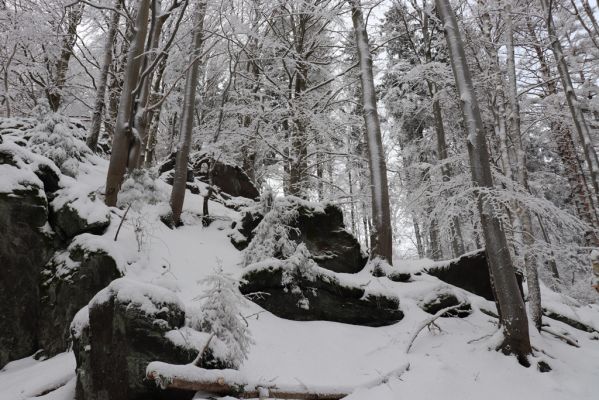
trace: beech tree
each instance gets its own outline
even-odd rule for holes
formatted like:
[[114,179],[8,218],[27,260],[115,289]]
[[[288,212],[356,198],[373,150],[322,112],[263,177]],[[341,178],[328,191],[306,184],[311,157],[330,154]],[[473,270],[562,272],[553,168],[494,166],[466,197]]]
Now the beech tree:
[[203,23],[205,15],[206,6],[206,2],[200,2],[196,7],[194,18],[194,27],[191,46],[190,45],[189,67],[186,78],[181,121],[181,131],[180,138],[177,148],[173,186],[170,199],[173,221],[178,226],[181,222],[181,214],[183,207],[187,179],[187,175],[189,152],[191,147],[195,100],[198,81],[199,66],[201,62],[201,56],[203,40]]
[[368,148],[368,157],[371,181],[373,230],[371,234],[371,257],[379,257],[392,265],[392,236],[386,163],[381,134],[373,72],[373,65],[369,42],[364,17],[359,0],[350,0],[356,45],[358,51],[362,92],[362,104],[364,119],[366,127],[366,140]]
[[531,347],[525,306],[520,293],[505,234],[500,218],[486,197],[486,193],[494,189],[488,150],[480,112],[455,14],[448,0],[435,0],[437,12],[443,24],[453,71],[461,104],[473,183],[478,190],[477,200],[490,274],[505,334],[505,338],[501,347],[505,352],[517,355],[523,364],[528,364],[527,355],[531,353]]

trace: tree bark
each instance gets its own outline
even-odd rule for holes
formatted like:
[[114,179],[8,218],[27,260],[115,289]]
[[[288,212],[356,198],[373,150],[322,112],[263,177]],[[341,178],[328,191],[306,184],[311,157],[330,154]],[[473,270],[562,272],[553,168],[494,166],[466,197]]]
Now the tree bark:
[[382,141],[373,73],[373,67],[368,38],[364,17],[359,0],[349,0],[352,11],[352,16],[361,73],[362,99],[363,111],[366,128],[366,138],[371,180],[373,231],[371,235],[371,258],[380,258],[392,265],[392,233],[385,154]]
[[499,217],[493,207],[485,197],[484,192],[494,188],[487,145],[481,116],[456,18],[448,0],[435,0],[437,11],[443,24],[455,80],[460,98],[463,117],[467,135],[467,144],[473,183],[480,191],[477,197],[491,278],[496,290],[496,300],[501,311],[501,321],[504,326],[504,340],[501,347],[504,352],[517,355],[522,364],[528,364],[527,357],[531,352],[531,347],[525,306],[520,293],[505,234]]
[[73,48],[77,40],[77,29],[82,17],[84,5],[80,4],[66,8],[67,30],[63,40],[63,44],[59,58],[55,66],[55,75],[52,80],[52,86],[46,89],[46,94],[50,107],[53,112],[57,112],[60,106],[63,96],[62,92],[65,86],[69,63],[71,57],[73,53]]
[[131,124],[134,98],[132,93],[138,84],[143,57],[145,41],[147,33],[149,12],[151,0],[140,0],[138,7],[133,39],[130,45],[127,60],[127,64],[124,77],[112,146],[112,151],[107,176],[105,200],[106,205],[115,207],[120,188],[126,171],[130,164],[130,149],[134,139]]
[[99,77],[94,108],[92,118],[90,133],[86,141],[89,148],[95,152],[97,149],[98,140],[105,106],[106,91],[109,71],[113,58],[113,49],[114,43],[118,29],[118,25],[120,17],[121,0],[116,0],[114,6],[115,9],[110,20],[104,49],[103,62]]
[[[511,4],[506,4],[504,11],[504,16],[506,28],[507,67],[508,87],[508,96],[511,112],[512,143],[514,144],[517,162],[517,182],[529,192],[528,173],[526,165],[526,156],[522,140],[520,110],[517,92],[513,26]],[[517,209],[522,225],[524,261],[528,289],[530,317],[537,329],[541,330],[542,322],[541,294],[537,268],[537,261],[532,251],[535,241],[530,211],[523,204],[519,204]]]
[[182,212],[186,189],[188,160],[192,139],[192,130],[193,126],[196,90],[198,82],[199,72],[200,58],[203,42],[203,28],[206,6],[206,2],[203,1],[198,4],[195,12],[193,38],[190,50],[189,62],[192,64],[187,73],[184,93],[183,106],[181,121],[181,131],[177,150],[173,184],[170,201],[173,221],[176,225],[180,225],[181,221],[180,217]]
[[599,192],[599,160],[596,152],[593,146],[588,126],[576,95],[562,48],[558,37],[555,28],[552,15],[551,4],[546,0],[541,0],[541,5],[543,10],[547,15],[547,28],[553,53],[564,90],[565,91],[566,99],[579,139],[591,177],[591,182],[594,189],[594,199],[597,200]]
[[[134,126],[137,131],[137,137],[131,149],[131,157],[136,167],[141,167],[143,160],[143,153],[148,140],[148,130],[152,117],[147,108],[151,97],[151,93],[154,71],[150,71],[142,80],[139,95],[136,103],[134,120],[135,120]],[[154,24],[145,58],[144,68],[148,68],[153,63],[157,56],[157,53],[160,42],[163,26],[170,13],[162,14],[162,0],[155,0],[154,20]]]

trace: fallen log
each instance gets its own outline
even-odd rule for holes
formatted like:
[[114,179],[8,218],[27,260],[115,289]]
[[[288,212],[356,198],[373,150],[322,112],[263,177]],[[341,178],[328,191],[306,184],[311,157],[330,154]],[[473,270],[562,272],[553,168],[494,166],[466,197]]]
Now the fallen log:
[[265,399],[270,398],[308,400],[340,400],[358,389],[374,387],[385,383],[392,378],[398,378],[409,369],[409,362],[390,372],[362,385],[354,386],[318,386],[308,387],[304,385],[279,385],[272,381],[251,381],[240,372],[232,369],[210,370],[197,367],[192,364],[184,365],[176,365],[159,362],[152,362],[147,366],[146,375],[149,380],[154,381],[163,389],[178,389],[192,391],[199,391],[220,396],[233,396],[241,399],[256,398]]

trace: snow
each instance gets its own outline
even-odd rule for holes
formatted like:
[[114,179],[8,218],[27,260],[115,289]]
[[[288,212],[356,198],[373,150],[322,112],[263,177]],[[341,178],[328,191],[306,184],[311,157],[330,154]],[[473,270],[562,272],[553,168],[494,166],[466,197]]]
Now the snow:
[[176,294],[169,290],[159,286],[134,280],[127,278],[120,278],[115,280],[106,288],[96,294],[89,304],[90,308],[98,306],[110,300],[111,295],[115,295],[117,300],[123,303],[133,303],[146,313],[151,315],[159,313],[163,309],[156,306],[175,305],[184,310],[184,306],[176,295]]
[[[37,361],[30,357],[9,363],[0,372],[0,400],[21,400],[35,398],[51,399],[56,400],[70,400],[74,399],[74,393],[75,359],[73,353],[67,352],[58,355],[50,359],[43,361]],[[39,397],[41,394],[61,387],[64,387],[59,393],[53,392],[53,396],[43,397]]]
[[[545,318],[550,328],[577,341],[580,347],[575,348],[546,333],[539,334],[531,327],[532,342],[535,350],[531,369],[520,366],[515,358],[505,356],[493,349],[500,335],[494,319],[480,310],[496,311],[494,304],[482,298],[449,286],[428,275],[413,276],[413,283],[395,283],[386,278],[373,278],[366,269],[359,274],[335,274],[315,266],[317,273],[329,274],[343,284],[363,286],[368,293],[382,293],[398,297],[406,318],[395,325],[376,328],[321,321],[298,322],[281,319],[248,301],[239,307],[254,341],[246,360],[237,372],[229,372],[233,378],[249,382],[276,381],[278,386],[355,390],[348,398],[354,400],[398,400],[459,399],[596,400],[599,392],[599,336],[577,330],[560,322]],[[110,207],[111,222],[104,236],[82,235],[74,240],[85,247],[105,250],[116,259],[126,277],[117,280],[94,297],[90,306],[104,302],[112,291],[121,300],[134,302],[151,314],[159,311],[155,304],[177,304],[193,315],[201,306],[195,299],[203,293],[206,285],[199,283],[220,264],[225,272],[237,278],[258,265],[242,268],[243,253],[236,251],[229,239],[231,221],[239,219],[239,213],[213,201],[209,204],[215,221],[206,228],[201,221],[202,197],[187,192],[182,218],[185,226],[172,230],[159,221],[159,217],[169,211],[166,203],[150,205],[128,215],[115,242],[114,237],[124,210]],[[74,400],[75,357],[69,351],[46,361],[37,361],[30,357],[10,363],[0,373],[0,400],[27,399],[60,387],[39,398],[49,400]],[[437,328],[423,329],[416,338],[408,355],[405,349],[415,330],[430,316],[417,305],[433,292],[447,287],[471,303],[473,311],[467,318],[441,318],[436,321]],[[98,194],[98,200],[88,204],[91,209],[100,204],[107,165],[105,160],[95,158],[93,162],[81,163],[77,180],[62,176],[62,195],[70,199],[70,193]],[[576,318],[597,329],[599,325],[599,306],[580,306],[573,300],[543,287],[543,303],[545,307]],[[167,337],[176,344],[202,348],[208,335],[182,328],[168,332]],[[443,265],[429,260],[396,262],[402,272],[419,272],[432,265]],[[87,309],[83,309],[73,318],[72,329],[79,334],[88,321]],[[187,366],[177,367],[154,363],[152,367],[191,374],[198,371]],[[379,385],[371,383],[409,364],[409,369]],[[542,360],[549,364],[553,371],[546,373],[537,372],[536,363]],[[156,188],[167,194],[171,186],[159,181]],[[144,234],[141,239],[135,232],[141,225]],[[213,339],[211,346],[221,346],[220,342]]]

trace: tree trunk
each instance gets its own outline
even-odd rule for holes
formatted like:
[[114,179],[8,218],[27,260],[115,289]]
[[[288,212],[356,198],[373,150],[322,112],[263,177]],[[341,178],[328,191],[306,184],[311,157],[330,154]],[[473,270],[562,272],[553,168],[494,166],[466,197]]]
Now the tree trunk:
[[186,188],[188,159],[189,153],[191,147],[194,116],[196,90],[198,82],[200,59],[203,41],[203,28],[206,4],[203,0],[197,6],[194,18],[195,24],[194,28],[189,60],[192,64],[187,73],[184,93],[182,114],[181,121],[181,131],[177,151],[173,185],[170,202],[171,206],[173,222],[179,226],[181,222],[180,217],[182,212]]
[[66,8],[67,30],[63,40],[63,44],[59,58],[55,66],[55,75],[52,80],[52,86],[46,89],[46,94],[50,107],[53,112],[57,112],[60,106],[63,96],[62,92],[66,83],[66,75],[68,71],[69,62],[73,52],[73,48],[77,40],[77,29],[82,17],[84,5],[80,4]]
[[121,0],[116,0],[114,5],[115,9],[110,20],[104,49],[103,62],[98,83],[94,108],[92,116],[91,129],[86,141],[89,148],[95,152],[97,149],[98,140],[105,106],[106,91],[109,71],[113,58],[113,49],[114,43],[118,29],[118,25],[120,17]]
[[[151,119],[151,115],[147,108],[151,99],[151,93],[154,71],[150,71],[143,79],[136,106],[134,119],[135,121],[134,125],[137,132],[137,137],[131,149],[131,157],[136,167],[141,167],[143,160],[143,153],[148,140],[148,130]],[[154,5],[156,14],[154,17],[155,21],[145,59],[144,68],[149,68],[157,57],[157,52],[160,42],[163,26],[169,14],[162,14],[162,0],[156,0]]]
[[[571,195],[573,199],[577,213],[580,219],[584,221],[591,227],[599,225],[599,221],[592,193],[583,170],[582,164],[578,157],[575,144],[571,132],[570,127],[562,121],[556,119],[551,122],[551,131],[555,138],[557,146],[558,153],[566,171],[566,175],[571,189]],[[546,90],[549,95],[558,95],[557,86],[554,80],[551,79],[551,73],[542,48],[538,45],[534,45],[535,52],[538,58],[543,79],[546,83]],[[539,43],[529,18],[527,21],[527,26],[534,43]],[[599,241],[595,233],[591,232],[590,240],[593,245],[598,245]]]
[[[496,291],[496,299],[501,312],[501,321],[504,326],[505,337],[501,347],[504,352],[517,355],[522,364],[528,364],[527,355],[531,353],[531,348],[526,311],[519,289],[510,255],[506,238],[500,219],[493,207],[485,198],[483,193],[479,193],[477,197],[490,272]],[[461,103],[462,112],[467,135],[467,144],[474,187],[479,187],[483,192],[494,188],[487,145],[482,121],[456,18],[448,0],[435,0],[438,14],[443,24],[453,71]]]
[[[445,131],[443,121],[442,109],[438,99],[434,98],[436,94],[436,85],[432,84],[429,84],[429,89],[433,98],[433,114],[434,118],[437,149],[437,157],[440,162],[443,162],[448,157]],[[454,258],[464,254],[464,249],[463,240],[461,236],[461,228],[459,218],[457,215],[452,218],[451,238],[451,242]],[[451,179],[452,171],[448,165],[441,168],[442,174],[442,181],[447,182]]]
[[[517,92],[513,27],[511,11],[511,5],[507,4],[505,8],[504,17],[506,26],[507,54],[508,97],[511,110],[511,118],[512,140],[515,150],[517,162],[517,182],[529,192],[528,173],[526,165],[526,156],[522,140],[520,110]],[[535,241],[530,211],[521,203],[517,208],[522,225],[524,261],[529,298],[530,317],[537,329],[541,330],[542,322],[541,295],[537,267],[537,260],[532,251]]]
[[134,98],[133,91],[137,87],[143,58],[144,46],[148,28],[148,19],[151,0],[140,0],[138,7],[134,35],[128,53],[126,70],[124,75],[115,130],[112,145],[112,151],[107,176],[105,202],[108,206],[116,206],[118,193],[128,166],[130,162],[130,149],[134,139],[131,124]]
[[364,18],[359,0],[349,0],[352,10],[352,20],[355,33],[361,73],[362,101],[366,132],[371,181],[373,230],[371,236],[374,240],[371,244],[371,258],[380,258],[392,264],[392,232],[385,156],[383,147],[377,106],[376,93],[374,83],[372,58],[370,51],[368,37]]
[[596,152],[593,146],[588,126],[576,95],[562,48],[554,26],[551,7],[551,3],[546,0],[541,0],[541,4],[543,11],[548,15],[547,20],[547,27],[553,53],[557,65],[561,80],[565,93],[568,106],[571,113],[575,128],[577,132],[580,144],[583,149],[586,162],[589,170],[594,191],[594,198],[596,201],[599,193],[599,160]]

